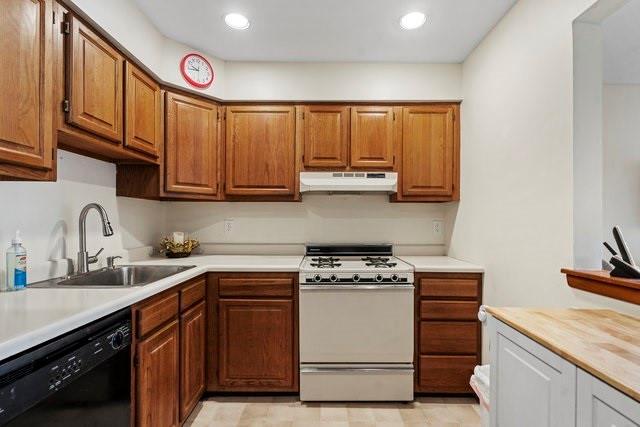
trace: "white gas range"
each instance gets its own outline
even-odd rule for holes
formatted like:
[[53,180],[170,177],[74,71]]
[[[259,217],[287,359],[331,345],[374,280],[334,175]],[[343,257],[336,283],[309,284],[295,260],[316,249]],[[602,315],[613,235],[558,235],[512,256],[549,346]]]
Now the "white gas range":
[[414,291],[412,266],[392,256],[392,245],[309,245],[300,270],[300,397],[304,401],[413,401]]

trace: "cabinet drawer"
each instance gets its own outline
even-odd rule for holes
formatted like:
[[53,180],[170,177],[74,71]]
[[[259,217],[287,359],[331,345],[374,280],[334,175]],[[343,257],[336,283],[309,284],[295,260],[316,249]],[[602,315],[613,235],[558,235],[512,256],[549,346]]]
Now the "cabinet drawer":
[[183,311],[198,302],[204,299],[206,290],[205,285],[205,277],[203,276],[198,278],[197,278],[185,285],[180,292],[180,310]]
[[422,321],[420,324],[420,354],[476,354],[478,345],[478,326],[477,322],[436,322]]
[[420,356],[419,361],[418,384],[418,391],[429,393],[471,393],[472,390],[469,384],[470,377],[477,362],[476,356]]
[[478,298],[478,280],[471,278],[422,278],[420,281],[420,294],[424,297],[447,298]]
[[420,302],[420,311],[421,319],[426,320],[468,320],[472,321],[477,319],[478,306],[477,302],[459,301],[438,301],[424,300]]
[[138,309],[137,310],[137,334],[140,338],[166,322],[177,316],[179,308],[179,303],[178,292],[172,293],[156,301],[150,303]]
[[294,282],[292,278],[287,278],[283,277],[279,278],[255,277],[230,277],[219,279],[219,296],[224,297],[260,296],[273,297],[293,297],[293,288]]

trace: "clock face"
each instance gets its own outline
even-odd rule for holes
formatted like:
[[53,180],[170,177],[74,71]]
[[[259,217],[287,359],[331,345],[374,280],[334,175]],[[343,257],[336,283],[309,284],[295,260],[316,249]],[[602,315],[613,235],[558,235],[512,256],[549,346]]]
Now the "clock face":
[[214,77],[214,73],[213,68],[209,62],[202,56],[198,54],[193,53],[185,56],[180,63],[180,70],[185,80],[191,85],[198,88],[207,88],[212,84]]

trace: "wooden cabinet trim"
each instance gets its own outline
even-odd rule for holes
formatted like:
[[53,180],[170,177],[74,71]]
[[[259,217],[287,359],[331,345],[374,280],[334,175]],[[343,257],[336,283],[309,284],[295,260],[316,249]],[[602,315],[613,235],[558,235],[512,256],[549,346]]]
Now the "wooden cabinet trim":
[[219,293],[220,297],[238,297],[249,296],[253,297],[257,296],[272,297],[293,297],[294,288],[294,281],[290,278],[269,278],[229,277],[229,278],[219,278]]
[[465,320],[476,321],[479,305],[476,301],[448,301],[420,300],[420,318],[423,320]]
[[[393,168],[394,164],[395,144],[397,130],[396,123],[398,123],[396,118],[397,112],[394,107],[384,106],[355,106],[351,108],[351,136],[350,163],[352,168]],[[382,119],[377,118],[373,119],[378,122],[382,120],[382,128],[372,133],[371,128],[374,123],[360,123],[361,116],[382,116]],[[376,127],[381,125],[376,123]]]
[[[303,107],[304,147],[304,167],[309,168],[345,169],[349,163],[350,107],[343,105],[308,105]],[[326,123],[327,117],[333,116],[336,123]],[[328,134],[326,127],[332,132]]]
[[[68,71],[67,84],[67,94],[70,105],[70,110],[67,115],[67,120],[72,124],[109,140],[114,143],[119,144],[123,143],[123,69],[124,59],[119,52],[112,47],[77,18],[73,15],[67,14],[67,21],[70,26],[71,33],[67,38]],[[89,67],[93,72],[97,70],[86,63],[88,51],[85,44],[89,42],[105,58],[113,62],[111,71],[106,67],[96,68],[100,71],[113,73],[110,79],[108,74],[99,78],[92,79],[92,83],[112,84],[113,93],[109,94],[91,91],[87,93],[88,86],[85,74]],[[100,97],[89,102],[88,96]]]
[[201,276],[197,278],[190,281],[183,285],[180,291],[180,310],[183,311],[187,309],[205,298],[206,290],[206,276]]
[[[19,170],[20,165],[37,169],[52,170],[54,161],[53,92],[54,58],[53,53],[54,27],[52,23],[53,5],[52,0],[13,0],[3,4],[3,13],[0,19],[0,49],[3,53],[3,66],[14,69],[19,67],[24,73],[14,73],[4,69],[0,83],[0,89],[5,100],[0,106],[0,163],[7,162],[12,165],[0,165],[0,175],[7,175],[19,178],[26,175],[30,179],[39,179],[43,172],[37,170],[31,175],[28,170]],[[27,52],[26,47],[34,49]],[[31,17],[34,21],[27,22]]]
[[[204,195],[216,198],[218,193],[218,143],[217,136],[218,108],[216,104],[181,95],[167,91],[166,95],[165,176],[165,184],[167,193],[180,193]],[[207,118],[203,121],[197,122],[198,116]],[[193,135],[189,132],[200,133]],[[199,142],[202,146],[195,146]]]
[[200,399],[205,390],[205,363],[206,341],[206,308],[205,301],[202,301],[181,315],[180,322],[180,343],[181,347],[180,354],[181,361],[180,366],[180,420],[184,422]]
[[137,332],[139,337],[142,337],[178,315],[179,309],[179,300],[177,291],[174,291],[169,294],[154,299],[135,309],[135,313],[137,321]]
[[419,357],[418,382],[418,386],[416,391],[424,393],[461,393],[470,394],[474,392],[469,385],[469,380],[478,361],[476,356],[429,355],[423,355]]
[[[403,128],[401,157],[402,169],[400,186],[401,190],[400,197],[407,197],[452,196],[454,184],[454,167],[455,145],[454,120],[454,106],[435,106],[412,106],[403,108]],[[429,121],[422,125],[429,127],[425,129],[419,126],[412,126],[414,116],[419,116],[429,117]],[[430,116],[442,116],[442,129],[438,130]]]
[[136,348],[136,355],[139,365],[136,371],[136,412],[135,416],[137,426],[144,427],[154,427],[159,425],[168,426],[177,426],[179,421],[179,353],[180,349],[178,325],[179,321],[175,320],[147,338],[137,343]]
[[420,294],[422,297],[463,299],[466,298],[477,299],[479,295],[479,282],[477,278],[471,277],[421,277],[418,281],[420,288]]
[[[125,88],[126,106],[125,110],[126,122],[126,137],[124,141],[124,146],[155,157],[159,156],[159,149],[162,142],[161,92],[159,84],[131,63],[125,62]],[[138,86],[147,91],[146,98],[141,100],[138,93]],[[151,135],[139,131],[141,125],[150,126]],[[147,104],[151,101],[151,105]]]
[[[289,106],[275,106],[260,105],[256,106],[229,106],[225,108],[226,112],[226,138],[225,142],[226,160],[225,194],[233,196],[295,196],[297,183],[296,170],[296,122],[295,107]],[[258,115],[263,122],[261,126],[268,141],[260,141],[260,144],[270,144],[273,151],[265,149],[261,150],[256,147],[256,135],[251,135],[251,139],[246,140],[251,125],[249,117],[242,123],[240,116]],[[277,124],[272,120],[279,115],[285,115],[284,123]]]

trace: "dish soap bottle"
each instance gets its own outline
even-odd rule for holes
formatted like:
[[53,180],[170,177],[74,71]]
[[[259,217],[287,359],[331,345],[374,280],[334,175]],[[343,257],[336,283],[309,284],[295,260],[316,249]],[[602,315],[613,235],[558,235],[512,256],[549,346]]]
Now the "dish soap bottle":
[[22,245],[22,240],[19,231],[16,231],[15,237],[11,240],[11,247],[7,249],[6,258],[6,273],[7,275],[6,284],[7,291],[25,289],[27,282],[27,254],[26,250]]

